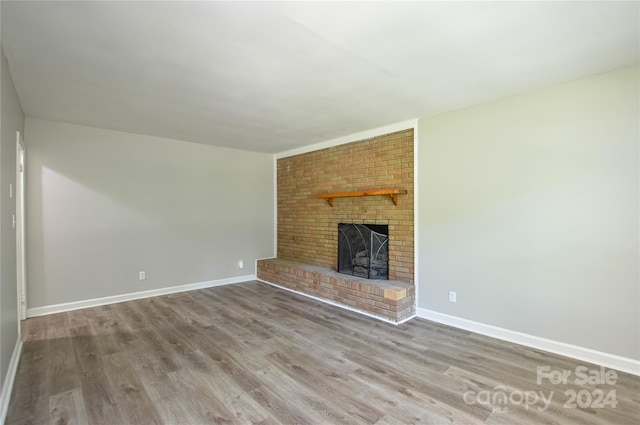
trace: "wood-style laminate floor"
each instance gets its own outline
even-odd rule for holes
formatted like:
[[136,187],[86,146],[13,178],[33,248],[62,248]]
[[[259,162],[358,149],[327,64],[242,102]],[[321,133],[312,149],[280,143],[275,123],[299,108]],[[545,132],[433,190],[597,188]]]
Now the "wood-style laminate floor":
[[[640,377],[619,372],[607,375],[608,383],[595,382],[579,385],[584,372],[599,375],[599,367],[419,319],[397,326],[388,324],[256,282],[238,284],[122,303],[30,319],[24,323],[24,345],[5,424],[271,424],[501,424],[640,424]],[[549,382],[564,371],[571,372],[566,384]]]

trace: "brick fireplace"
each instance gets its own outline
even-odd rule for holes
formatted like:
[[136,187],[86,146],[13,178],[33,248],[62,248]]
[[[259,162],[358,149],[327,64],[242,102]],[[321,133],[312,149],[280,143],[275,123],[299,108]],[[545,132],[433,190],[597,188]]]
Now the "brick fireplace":
[[[258,278],[267,281],[395,321],[399,321],[414,314],[414,202],[413,128],[360,141],[279,159],[277,163],[277,216],[278,234],[277,259],[258,263]],[[338,223],[368,223],[388,226],[388,280],[383,282],[337,274]],[[401,189],[401,194],[397,195],[397,206],[390,196],[360,196],[334,198],[331,206],[325,199],[318,199],[319,194],[370,191],[390,188]],[[305,273],[322,273],[316,279],[316,285],[297,285],[293,276],[303,277]],[[319,282],[326,279],[326,291],[319,290]],[[287,266],[278,273],[278,262]],[[381,294],[380,301],[370,294]],[[297,263],[301,272],[294,272]]]

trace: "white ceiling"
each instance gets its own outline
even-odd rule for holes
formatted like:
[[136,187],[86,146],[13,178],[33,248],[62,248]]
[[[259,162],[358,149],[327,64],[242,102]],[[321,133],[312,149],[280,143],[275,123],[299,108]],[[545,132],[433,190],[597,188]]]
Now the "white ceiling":
[[276,153],[407,120],[435,114],[639,63],[640,44],[640,2],[180,2],[90,2],[2,2],[2,44],[26,116],[248,150]]

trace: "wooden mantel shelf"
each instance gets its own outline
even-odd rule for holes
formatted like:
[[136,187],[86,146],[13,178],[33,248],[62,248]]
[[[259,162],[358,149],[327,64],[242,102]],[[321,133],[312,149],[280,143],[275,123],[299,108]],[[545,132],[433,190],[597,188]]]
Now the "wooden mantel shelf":
[[397,199],[399,194],[405,194],[408,192],[406,190],[398,189],[379,189],[377,190],[358,191],[352,192],[345,192],[333,193],[321,194],[317,195],[317,198],[322,199],[326,199],[329,205],[333,207],[333,202],[334,198],[347,197],[375,196],[384,195],[389,195],[393,201],[396,206],[399,199]]

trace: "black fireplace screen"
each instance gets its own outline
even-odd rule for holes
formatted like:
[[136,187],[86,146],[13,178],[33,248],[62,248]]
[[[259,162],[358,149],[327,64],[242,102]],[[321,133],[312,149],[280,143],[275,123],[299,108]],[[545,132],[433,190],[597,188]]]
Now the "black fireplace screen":
[[338,227],[338,272],[371,279],[388,279],[388,225],[383,225],[340,223]]

